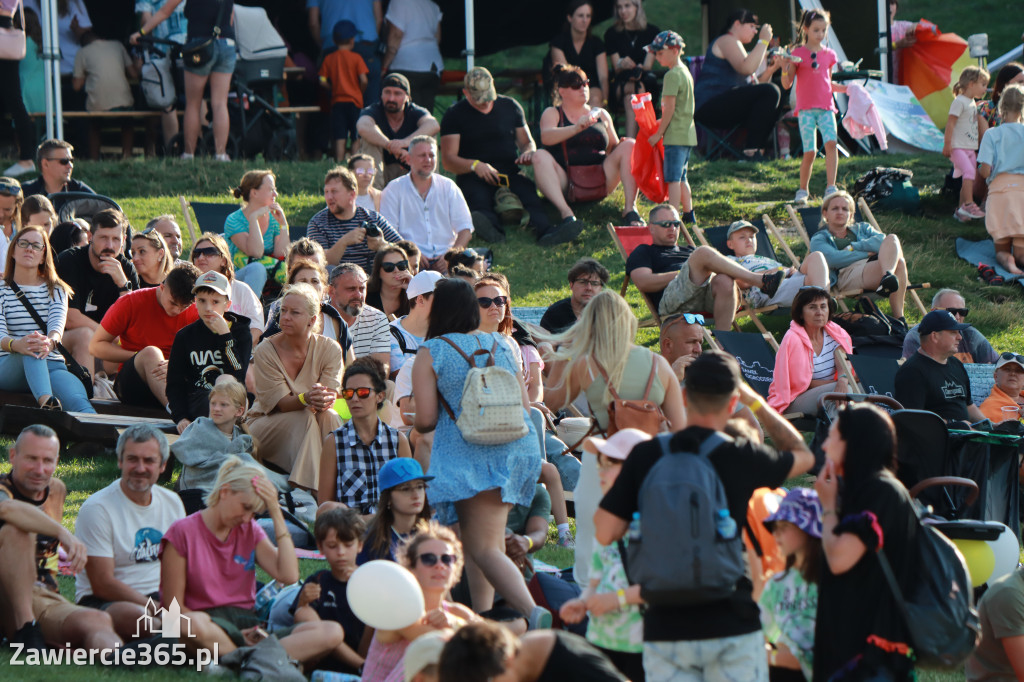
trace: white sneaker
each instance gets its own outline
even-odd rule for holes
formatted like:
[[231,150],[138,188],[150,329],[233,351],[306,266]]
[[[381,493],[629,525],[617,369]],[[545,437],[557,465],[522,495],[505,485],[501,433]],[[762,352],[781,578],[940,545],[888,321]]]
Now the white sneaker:
[[794,202],[797,205],[805,205],[808,203],[809,193],[807,190],[802,189],[798,189],[795,195]]
[[194,159],[194,154],[187,153],[183,153],[180,155],[180,159],[184,161],[189,161]]
[[28,166],[23,166],[20,162],[16,162],[2,173],[5,176],[15,178],[28,173],[35,171],[35,163],[31,161]]
[[823,196],[826,197],[838,191],[837,185],[828,185],[826,188]]
[[230,156],[226,154],[218,154],[215,156],[215,160],[219,162],[230,162],[231,160]]

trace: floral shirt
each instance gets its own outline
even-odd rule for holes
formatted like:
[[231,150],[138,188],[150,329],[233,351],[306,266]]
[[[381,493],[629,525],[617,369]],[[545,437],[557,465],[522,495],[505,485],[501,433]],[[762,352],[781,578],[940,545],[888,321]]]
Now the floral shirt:
[[775,575],[767,581],[760,599],[761,618],[765,637],[769,643],[784,643],[799,661],[806,679],[811,680],[817,605],[817,585],[805,581],[798,570],[792,569]]
[[[590,615],[587,629],[586,638],[596,646],[609,650],[632,653],[641,653],[643,649],[643,619],[638,605],[628,605],[625,609],[612,611],[600,616]],[[620,589],[628,589],[629,583],[622,562],[617,543],[606,546],[596,545],[592,557],[590,576],[598,578],[596,593],[615,593]]]

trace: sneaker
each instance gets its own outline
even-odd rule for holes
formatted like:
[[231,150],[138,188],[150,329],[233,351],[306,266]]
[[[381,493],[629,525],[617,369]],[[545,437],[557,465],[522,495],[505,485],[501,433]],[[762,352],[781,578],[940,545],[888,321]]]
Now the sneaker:
[[827,197],[830,195],[839,191],[836,185],[829,185],[826,187],[823,197]]
[[809,193],[807,190],[802,189],[798,189],[795,195],[794,200],[794,204],[799,205],[805,205],[808,203]]
[[183,153],[180,155],[180,159],[184,161],[190,161],[195,159],[194,154],[187,153]]
[[494,223],[486,214],[481,211],[471,211],[471,217],[474,228],[474,235],[490,243],[504,242],[506,238],[505,232],[501,226]]
[[215,154],[215,160],[219,162],[231,162],[231,157],[227,154]]
[[30,621],[24,625],[8,639],[9,645],[19,644],[23,644],[23,653],[30,651],[35,651],[42,652],[47,648],[40,627],[36,621]]
[[571,241],[577,237],[583,229],[583,225],[582,221],[577,220],[575,216],[568,216],[562,220],[559,224],[550,228],[538,238],[538,244],[544,246],[550,246],[565,243]]
[[762,275],[762,283],[760,287],[761,291],[770,298],[776,294],[781,283],[784,279],[786,274],[784,270],[775,270]]
[[975,218],[985,218],[985,213],[976,203],[972,202],[963,206],[963,208]]
[[559,548],[575,550],[575,543],[574,538],[569,534],[563,535],[565,536],[560,536],[556,543]]
[[889,296],[898,290],[899,286],[899,282],[897,278],[893,273],[886,271],[881,280],[879,285],[876,290],[875,293],[881,296]]
[[959,206],[954,214],[954,218],[961,222],[968,222],[974,219],[975,217],[967,208],[967,204]]
[[28,166],[23,166],[20,162],[16,162],[4,171],[2,175],[9,177],[16,178],[22,175],[35,171],[35,162],[30,161]]
[[550,629],[552,624],[552,614],[546,609],[539,606],[535,606],[529,616],[528,621],[528,630]]

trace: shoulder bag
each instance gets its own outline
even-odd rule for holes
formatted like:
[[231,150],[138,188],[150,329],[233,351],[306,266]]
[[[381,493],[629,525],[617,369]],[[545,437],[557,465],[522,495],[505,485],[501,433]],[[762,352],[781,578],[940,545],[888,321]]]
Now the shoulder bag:
[[181,51],[182,56],[185,66],[200,67],[210,62],[215,57],[216,42],[221,32],[221,26],[225,20],[225,11],[228,3],[224,0],[220,0],[217,22],[213,29],[213,35],[209,37],[195,38],[187,42]]
[[[63,357],[68,371],[81,381],[89,398],[93,399],[93,382],[88,369],[79,364],[68,350],[58,341],[55,347]],[[12,281],[10,285],[16,296],[23,305],[40,328],[43,334],[47,335],[47,328],[46,324],[17,284]]]
[[[566,142],[564,139],[561,144],[565,161],[568,180],[567,199],[570,203],[599,201],[607,196],[607,183],[603,164],[576,166],[570,165]],[[559,109],[560,116],[566,120],[563,112]]]
[[10,28],[0,28],[0,59],[7,60],[20,60],[24,58],[26,54],[26,38],[24,30],[25,23],[23,2],[19,0],[18,5],[22,28],[20,29],[13,26]]

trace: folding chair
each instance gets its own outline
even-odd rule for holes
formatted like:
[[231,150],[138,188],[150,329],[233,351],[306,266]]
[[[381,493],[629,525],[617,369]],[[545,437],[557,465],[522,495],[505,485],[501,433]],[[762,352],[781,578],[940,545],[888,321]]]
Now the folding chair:
[[733,159],[740,159],[744,154],[732,144],[732,138],[740,128],[739,124],[730,129],[715,129],[695,122],[698,135],[698,149],[704,159],[710,161],[725,157]]
[[[651,245],[653,241],[650,231],[646,226],[615,226],[608,222],[607,229],[624,263],[628,260],[629,256],[637,246],[644,244]],[[657,308],[646,294],[638,289],[642,299],[651,313],[652,317],[640,323],[640,327],[660,327],[661,321]],[[624,296],[631,281],[627,272],[624,277],[623,285],[620,290],[620,296]],[[690,246],[695,246],[689,234],[684,232],[684,236]]]
[[894,378],[899,366],[899,361],[895,359],[877,357],[866,355],[851,355],[848,359],[856,374],[857,392],[873,395],[882,395],[894,398]]
[[[190,202],[183,195],[179,195],[179,204],[194,245],[199,233],[210,232],[217,234],[222,234],[224,230],[224,225],[228,216],[240,207],[236,204],[226,203]],[[195,217],[195,223],[192,219],[193,212]]]
[[715,330],[708,330],[707,340],[712,347],[726,352],[734,356],[740,364],[741,371],[748,384],[763,397],[767,398],[774,373],[775,356],[778,346],[771,334],[762,334]]

